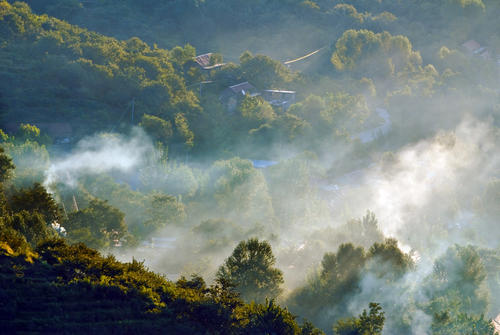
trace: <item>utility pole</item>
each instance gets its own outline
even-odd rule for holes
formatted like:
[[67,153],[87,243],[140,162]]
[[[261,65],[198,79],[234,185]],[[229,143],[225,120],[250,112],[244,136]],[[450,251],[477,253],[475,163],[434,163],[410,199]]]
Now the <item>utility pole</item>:
[[74,212],[78,212],[79,210],[76,199],[74,195],[74,193],[72,197],[73,203],[73,208],[72,208]]

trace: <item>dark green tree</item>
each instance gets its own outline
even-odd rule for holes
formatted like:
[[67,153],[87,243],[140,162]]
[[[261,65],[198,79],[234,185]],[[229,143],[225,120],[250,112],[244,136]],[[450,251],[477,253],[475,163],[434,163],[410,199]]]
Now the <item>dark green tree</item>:
[[2,183],[9,179],[12,175],[12,173],[14,169],[14,164],[13,164],[11,159],[5,152],[4,148],[0,145],[0,183]]
[[36,212],[42,215],[45,221],[49,224],[55,221],[61,223],[62,217],[61,209],[52,196],[43,186],[36,182],[31,188],[22,189],[14,193],[9,200],[10,209],[14,212],[19,212],[23,210],[31,212]]
[[124,220],[124,214],[119,210],[111,206],[105,201],[98,199],[92,199],[87,208],[69,214],[66,222],[64,225],[68,233],[68,238],[73,241],[84,242],[89,246],[95,248],[105,248],[117,242],[127,234],[127,227]]
[[245,241],[240,242],[234,250],[232,254],[219,269],[217,273],[217,280],[222,280],[227,281],[233,284],[236,291],[240,293],[242,297],[245,301],[250,301],[263,302],[267,298],[273,298],[278,297],[282,290],[279,286],[284,283],[282,271],[274,267],[276,260],[272,252],[270,244],[266,241],[261,242],[255,238]]
[[155,141],[159,141],[165,143],[171,138],[173,134],[172,123],[163,119],[159,117],[147,114],[143,114],[140,125]]
[[150,207],[147,213],[149,219],[145,223],[145,225],[155,229],[161,228],[171,224],[178,224],[182,222],[186,217],[185,208],[183,204],[177,200],[174,196],[163,194],[154,194],[152,198]]
[[287,309],[282,308],[272,299],[270,300],[266,300],[263,304],[259,304],[252,302],[246,306],[245,311],[246,317],[249,321],[245,328],[245,333],[250,334],[300,334],[300,330],[295,320],[295,316],[290,313]]
[[343,319],[339,320],[333,328],[334,334],[339,335],[378,335],[382,334],[382,332],[385,320],[384,312],[382,311],[382,307],[377,303],[370,303],[369,305],[370,309],[369,313],[365,310],[360,314],[358,318],[351,318]]

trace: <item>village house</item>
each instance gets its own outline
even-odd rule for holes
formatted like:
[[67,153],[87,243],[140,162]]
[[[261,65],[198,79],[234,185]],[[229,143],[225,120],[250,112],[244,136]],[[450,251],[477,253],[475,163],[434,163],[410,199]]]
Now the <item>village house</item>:
[[296,95],[296,91],[278,90],[264,90],[260,92],[252,85],[248,82],[244,82],[239,84],[227,87],[222,93],[219,98],[222,104],[226,106],[227,111],[231,113],[235,111],[238,103],[244,96],[248,95],[253,97],[256,96],[260,96],[272,106],[281,108],[285,112],[295,101]]
[[462,44],[463,49],[471,54],[472,54],[481,47],[479,43],[474,40],[469,40]]
[[277,90],[263,90],[262,93],[262,97],[273,106],[280,107],[285,111],[295,102],[296,93],[295,91]]
[[467,53],[474,56],[478,56],[486,60],[487,60],[491,59],[491,55],[487,47],[482,47],[479,43],[474,40],[470,40],[462,44],[462,46]]
[[215,63],[214,56],[213,58],[214,53],[208,53],[200,55],[199,55],[194,58],[194,62],[199,65],[199,67],[203,69],[204,70],[209,70],[216,69],[221,67],[226,64],[224,63]]
[[254,86],[247,82],[244,82],[239,84],[234,85],[227,88],[222,92],[219,98],[222,104],[226,106],[227,111],[232,113],[236,108],[238,103],[244,96],[248,95],[253,96],[257,96],[261,94],[258,91]]

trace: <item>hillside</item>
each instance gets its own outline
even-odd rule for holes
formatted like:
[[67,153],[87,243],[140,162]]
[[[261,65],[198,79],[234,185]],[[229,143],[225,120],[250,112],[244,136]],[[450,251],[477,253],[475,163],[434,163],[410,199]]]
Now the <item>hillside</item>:
[[0,0],[0,320],[0,333],[114,333],[330,335],[455,334],[494,335],[500,307],[500,233],[498,229],[500,190],[500,4],[497,0],[253,0],[81,0]]

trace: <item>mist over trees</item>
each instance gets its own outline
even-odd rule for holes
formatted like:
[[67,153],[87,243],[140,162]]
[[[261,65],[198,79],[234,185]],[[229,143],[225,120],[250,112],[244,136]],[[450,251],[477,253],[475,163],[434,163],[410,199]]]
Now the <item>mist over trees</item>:
[[154,1],[0,0],[0,288],[1,332],[229,334],[493,334],[500,328],[500,235],[496,227],[499,215],[500,74],[499,3],[492,0],[408,1],[266,0],[250,1],[204,0]]

